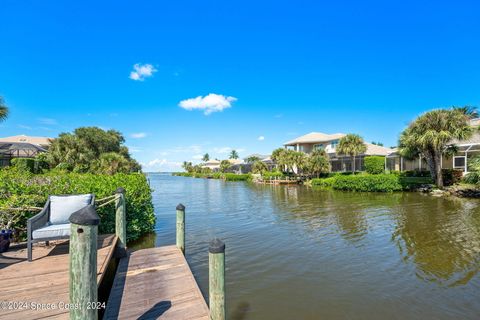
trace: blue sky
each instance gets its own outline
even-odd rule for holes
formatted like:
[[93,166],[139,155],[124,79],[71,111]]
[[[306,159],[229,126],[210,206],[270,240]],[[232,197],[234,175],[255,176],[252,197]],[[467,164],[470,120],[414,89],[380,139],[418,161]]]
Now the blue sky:
[[242,157],[252,153],[266,153],[295,137],[312,131],[358,133],[368,141],[380,141],[388,146],[396,144],[399,133],[417,114],[434,108],[468,104],[478,106],[480,102],[480,3],[473,1],[170,1],[87,1],[78,2],[2,0],[0,7],[0,95],[4,96],[11,109],[11,117],[0,125],[0,136],[22,134],[52,137],[80,126],[97,126],[117,129],[124,134],[134,157],[144,164],[146,170],[177,170],[181,161],[195,159],[207,151],[214,158],[225,158],[231,148],[239,150]]

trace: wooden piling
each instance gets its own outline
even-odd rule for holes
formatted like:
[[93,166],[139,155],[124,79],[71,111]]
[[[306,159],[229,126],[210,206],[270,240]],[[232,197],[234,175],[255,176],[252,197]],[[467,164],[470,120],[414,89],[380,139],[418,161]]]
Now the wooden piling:
[[225,245],[220,239],[215,239],[210,242],[209,251],[209,297],[210,319],[213,320],[225,320],[226,311],[225,310]]
[[118,238],[118,242],[117,247],[119,250],[121,256],[123,256],[126,250],[127,239],[126,224],[126,208],[125,193],[125,189],[121,187],[118,187],[115,193],[115,208],[116,212],[115,223],[115,233]]
[[176,208],[176,243],[177,247],[181,250],[184,255],[185,253],[185,206],[181,204],[178,204]]
[[97,214],[94,206],[90,205],[72,214],[69,219],[71,223],[71,232],[69,248],[69,302],[73,306],[70,310],[70,319],[75,320],[94,320],[98,319],[98,312],[93,303],[98,302],[97,279],[97,249],[98,227],[100,220]]

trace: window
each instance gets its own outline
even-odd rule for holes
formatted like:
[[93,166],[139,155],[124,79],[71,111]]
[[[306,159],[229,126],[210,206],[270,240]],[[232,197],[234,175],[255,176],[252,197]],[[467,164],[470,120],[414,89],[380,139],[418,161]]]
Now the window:
[[334,150],[337,146],[339,141],[337,140],[335,140],[331,142],[331,146]]
[[313,150],[320,150],[324,149],[324,144],[315,144],[313,148],[315,149]]
[[455,168],[459,168],[464,169],[465,167],[466,157],[464,156],[455,156],[453,159],[453,167]]

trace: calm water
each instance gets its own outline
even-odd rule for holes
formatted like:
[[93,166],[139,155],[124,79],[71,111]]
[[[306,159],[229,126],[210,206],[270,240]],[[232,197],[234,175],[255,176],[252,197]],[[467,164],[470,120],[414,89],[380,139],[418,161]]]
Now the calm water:
[[305,187],[277,187],[160,175],[150,175],[157,218],[156,236],[144,238],[144,245],[162,245],[175,243],[175,206],[181,201],[187,208],[186,247],[188,260],[204,294],[208,291],[208,241],[216,236],[224,240],[227,246],[227,311],[231,319],[480,319],[480,202],[475,200],[436,198],[415,193],[381,194],[352,193],[312,190]]

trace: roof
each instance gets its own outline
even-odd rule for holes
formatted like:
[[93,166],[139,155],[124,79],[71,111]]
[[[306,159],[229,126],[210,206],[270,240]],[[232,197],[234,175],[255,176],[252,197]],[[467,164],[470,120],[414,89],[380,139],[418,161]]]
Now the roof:
[[382,146],[376,145],[369,143],[365,143],[367,147],[367,152],[366,150],[365,155],[375,155],[386,156],[396,151],[396,149],[394,149]]
[[212,160],[207,161],[202,164],[203,165],[218,165],[221,163],[219,162],[221,161],[217,160],[212,159]]
[[240,159],[230,159],[226,160],[228,161],[233,165],[242,164],[244,161]]
[[480,118],[474,118],[476,119],[471,119],[470,122],[470,126],[480,126]]
[[342,138],[343,137],[347,135],[342,133],[328,134],[317,132],[312,132],[302,136],[284,143],[284,145],[294,145],[304,143],[318,143],[330,141]]
[[255,153],[253,154],[252,154],[244,158],[245,160],[249,158],[255,157],[261,160],[265,159],[271,156],[269,155],[264,155]]
[[46,146],[50,145],[53,138],[45,137],[38,137],[22,135],[19,135],[15,136],[8,137],[2,138],[0,138],[0,142],[19,143],[28,143],[41,146]]

